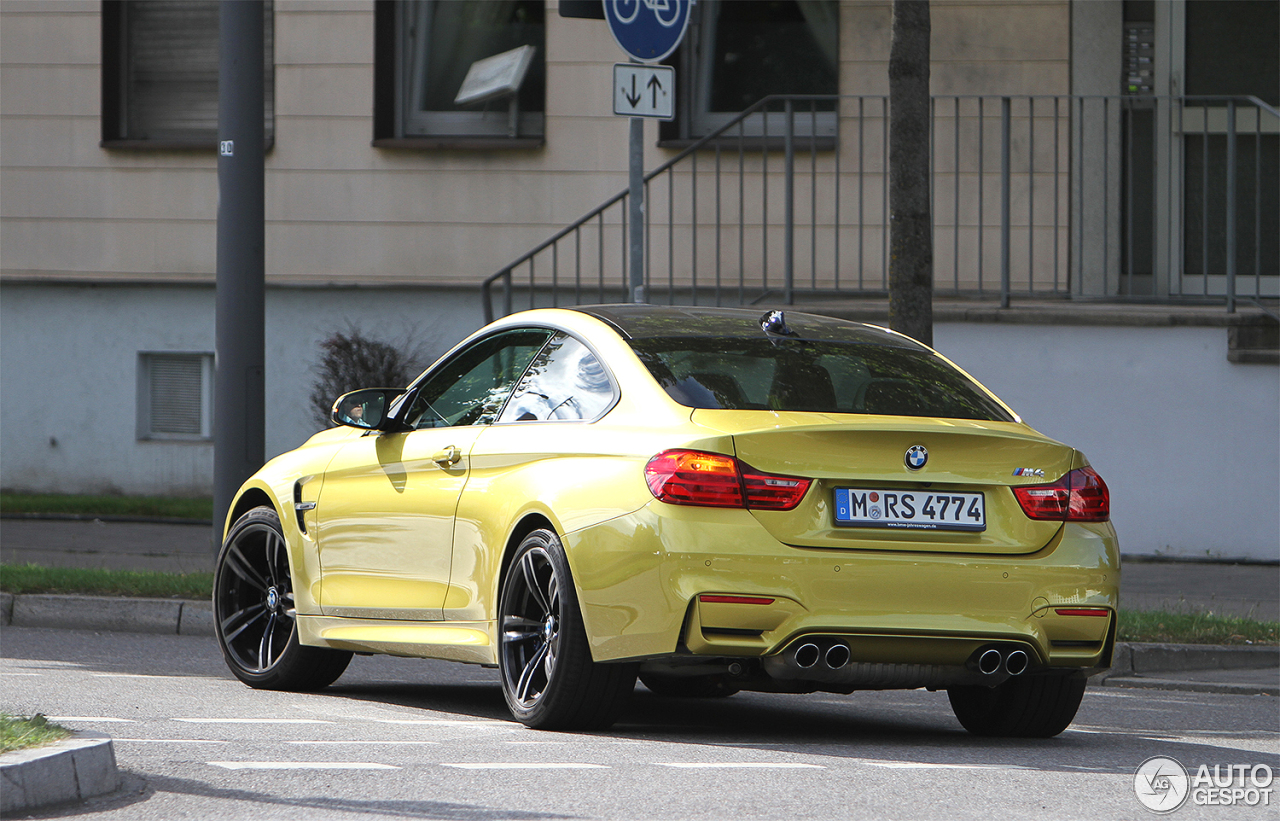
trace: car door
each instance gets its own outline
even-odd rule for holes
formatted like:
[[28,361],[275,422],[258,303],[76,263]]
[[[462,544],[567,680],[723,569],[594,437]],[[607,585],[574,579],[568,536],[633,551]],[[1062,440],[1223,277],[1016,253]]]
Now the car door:
[[470,451],[480,431],[496,419],[517,382],[551,333],[541,329],[520,329],[485,337],[457,353],[414,386],[395,416],[408,429],[397,432],[373,431],[345,445],[328,468],[317,506],[317,538],[322,575],[319,598],[324,615],[387,619],[440,620],[449,582],[456,505],[470,472]]
[[[495,424],[484,428],[471,452],[470,481],[460,497],[456,518],[450,590],[444,613],[446,620],[480,621],[492,618],[497,605],[493,598],[509,527],[525,502],[534,499],[553,505],[567,489],[580,498],[582,488],[610,487],[623,461],[600,457],[613,454],[619,445],[614,432],[595,431],[590,424],[605,415],[619,400],[618,388],[608,369],[586,344],[564,332],[557,332],[534,358]],[[605,504],[556,508],[560,524],[571,529],[598,521]]]

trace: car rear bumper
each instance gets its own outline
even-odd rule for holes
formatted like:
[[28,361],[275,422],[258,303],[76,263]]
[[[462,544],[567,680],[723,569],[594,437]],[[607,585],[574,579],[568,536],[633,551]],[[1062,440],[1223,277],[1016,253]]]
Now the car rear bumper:
[[[1017,556],[795,548],[774,540],[747,511],[681,507],[655,502],[636,512],[564,536],[595,658],[600,661],[690,656],[734,658],[785,657],[813,638],[825,648],[837,642],[850,648],[849,665],[942,665],[951,670],[971,665],[975,652],[989,645],[1023,649],[1029,657],[1029,671],[1060,670],[1098,671],[1110,664],[1120,577],[1118,543],[1111,523],[1067,524],[1041,549]],[[1100,616],[1058,613],[1086,606],[1104,611]]]

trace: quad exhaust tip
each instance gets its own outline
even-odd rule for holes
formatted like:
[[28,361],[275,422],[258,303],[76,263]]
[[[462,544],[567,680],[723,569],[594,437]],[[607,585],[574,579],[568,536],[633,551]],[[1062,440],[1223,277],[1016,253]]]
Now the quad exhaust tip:
[[799,645],[794,652],[794,664],[801,669],[811,669],[817,667],[821,662],[826,669],[837,670],[842,668],[849,664],[852,655],[849,646],[842,642],[835,642],[828,646],[825,642],[819,643],[810,641]]
[[992,648],[982,652],[978,659],[977,665],[979,672],[985,675],[992,675],[998,672],[1001,668],[1003,660],[1002,656],[999,650]]
[[804,669],[809,669],[816,665],[821,657],[821,653],[820,649],[816,644],[810,643],[806,643],[798,647],[795,653],[795,663],[800,667]]
[[1006,652],[996,647],[990,647],[978,652],[975,666],[978,672],[986,676],[992,676],[1003,672],[1009,676],[1019,676],[1028,669],[1030,662],[1028,654],[1022,649],[1013,649]]
[[827,666],[832,669],[838,669],[843,667],[848,664],[851,658],[851,652],[848,646],[842,643],[835,643],[827,651],[825,655],[824,660]]

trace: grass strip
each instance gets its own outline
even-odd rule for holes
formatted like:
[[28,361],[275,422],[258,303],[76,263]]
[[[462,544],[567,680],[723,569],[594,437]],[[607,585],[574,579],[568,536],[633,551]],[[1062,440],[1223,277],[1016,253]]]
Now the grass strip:
[[207,600],[212,596],[213,573],[201,572],[183,574],[149,571],[133,571],[81,568],[46,567],[33,564],[0,564],[0,590],[13,594],[44,593],[132,597],[172,598]]
[[4,753],[46,745],[70,736],[70,730],[49,722],[46,717],[40,714],[27,718],[0,713],[0,753]]
[[1280,623],[1254,620],[1249,618],[1219,615],[1207,612],[1138,611],[1120,610],[1117,640],[1132,642],[1160,642],[1190,644],[1236,645],[1275,645],[1280,643]]
[[139,496],[46,494],[3,492],[0,496],[0,514],[39,514],[131,516],[206,520],[213,520],[213,507],[212,498],[143,497]]

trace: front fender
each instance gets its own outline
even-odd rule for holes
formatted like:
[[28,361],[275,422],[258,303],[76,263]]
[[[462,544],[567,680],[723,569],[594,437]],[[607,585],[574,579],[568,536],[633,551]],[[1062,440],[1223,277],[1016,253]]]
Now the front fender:
[[223,528],[223,541],[237,519],[249,510],[260,505],[270,505],[279,516],[286,543],[297,611],[301,615],[320,615],[321,571],[314,527],[314,514],[305,513],[301,519],[295,507],[295,489],[299,495],[299,500],[314,502],[318,497],[325,469],[343,443],[352,438],[351,432],[343,429],[334,429],[319,433],[301,448],[281,455],[271,460],[246,481],[236,493]]

